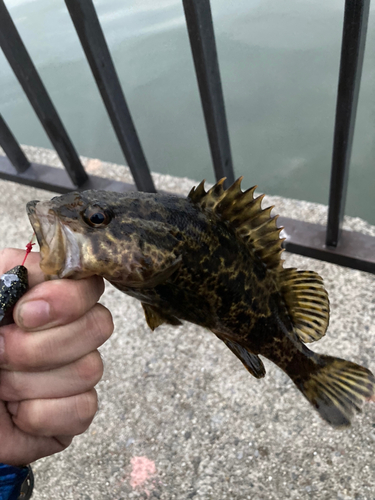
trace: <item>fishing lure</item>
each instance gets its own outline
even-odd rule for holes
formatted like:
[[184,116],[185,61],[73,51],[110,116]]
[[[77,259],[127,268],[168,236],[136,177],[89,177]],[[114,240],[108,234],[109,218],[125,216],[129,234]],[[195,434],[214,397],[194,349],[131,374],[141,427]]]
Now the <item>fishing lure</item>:
[[26,253],[21,265],[17,265],[0,276],[0,326],[4,326],[13,322],[13,317],[12,315],[14,307],[18,300],[25,294],[28,289],[28,273],[27,269],[24,265],[27,257],[30,252],[34,244],[30,241],[26,246]]

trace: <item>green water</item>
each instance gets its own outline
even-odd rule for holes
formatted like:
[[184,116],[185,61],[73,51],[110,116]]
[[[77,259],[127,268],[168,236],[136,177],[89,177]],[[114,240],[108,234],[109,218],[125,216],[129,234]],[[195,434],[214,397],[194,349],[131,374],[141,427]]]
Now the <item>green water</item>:
[[[324,203],[328,202],[330,170],[344,0],[257,0],[211,0],[235,171],[235,175],[244,175],[244,188],[256,184],[266,193]],[[94,1],[136,126],[151,170],[174,175],[213,180],[212,165],[181,2],[176,0],[100,0]],[[63,0],[5,0],[10,12],[71,137],[80,154],[119,163],[124,160]],[[373,3],[370,18],[350,175],[346,212],[375,224],[375,159],[375,9]],[[52,147],[4,57],[0,53],[0,109],[19,142],[36,146]]]

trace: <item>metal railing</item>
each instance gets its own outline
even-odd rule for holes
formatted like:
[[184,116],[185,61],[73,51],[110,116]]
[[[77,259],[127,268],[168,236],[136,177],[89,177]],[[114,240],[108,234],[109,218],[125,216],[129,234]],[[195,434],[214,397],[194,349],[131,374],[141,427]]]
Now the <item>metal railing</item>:
[[[29,162],[0,114],[0,143],[7,156],[0,156],[0,178],[61,193],[77,189],[103,189],[121,192],[135,189],[152,192],[156,190],[130,113],[92,0],[64,0],[69,12],[100,92],[127,163],[133,176],[135,185],[120,182],[87,174],[9,14],[3,0],[0,0],[0,44],[6,57],[64,166],[65,170]],[[368,272],[375,273],[375,238],[358,233],[342,230],[350,160],[366,37],[370,0],[346,0],[344,18],[332,161],[328,219],[326,227],[283,217],[278,218],[288,234],[285,246],[288,251]],[[226,177],[226,187],[234,181],[234,175],[227,123],[210,4],[209,0],[182,0],[206,125],[213,165],[216,179]]]

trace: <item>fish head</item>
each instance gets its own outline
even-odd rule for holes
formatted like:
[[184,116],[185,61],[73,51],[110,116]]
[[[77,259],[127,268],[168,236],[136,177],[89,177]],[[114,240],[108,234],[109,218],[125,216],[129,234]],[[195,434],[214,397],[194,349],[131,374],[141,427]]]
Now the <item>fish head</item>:
[[111,221],[112,215],[105,204],[98,202],[78,192],[74,192],[61,196],[55,197],[48,201],[32,201],[27,204],[27,213],[36,235],[40,247],[41,259],[40,267],[46,275],[64,278],[68,277],[79,278],[87,277],[97,273],[98,269],[97,253],[94,249],[103,239],[103,232]]
[[169,248],[158,244],[168,238],[164,237],[169,231],[168,226],[161,221],[153,221],[150,212],[155,213],[155,201],[153,197],[144,193],[129,193],[123,194],[100,191],[70,192],[47,201],[32,201],[27,204],[27,212],[39,243],[41,256],[40,268],[49,277],[80,279],[94,275],[102,276],[113,283],[119,283],[123,286],[142,286],[176,261],[176,256],[173,250],[173,243],[169,237]]

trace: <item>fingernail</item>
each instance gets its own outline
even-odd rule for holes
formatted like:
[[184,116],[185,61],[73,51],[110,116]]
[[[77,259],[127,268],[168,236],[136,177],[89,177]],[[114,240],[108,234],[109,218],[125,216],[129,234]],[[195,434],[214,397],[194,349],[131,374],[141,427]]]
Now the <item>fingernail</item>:
[[17,416],[18,411],[20,402],[8,402],[7,405],[7,409],[9,413],[13,416]]
[[36,300],[32,301],[28,301],[21,305],[18,311],[18,318],[20,323],[24,328],[29,329],[33,329],[45,325],[50,322],[50,305],[46,301],[40,300]]

